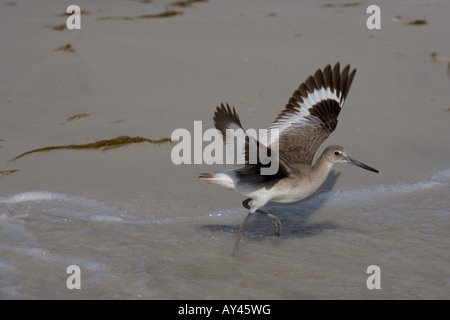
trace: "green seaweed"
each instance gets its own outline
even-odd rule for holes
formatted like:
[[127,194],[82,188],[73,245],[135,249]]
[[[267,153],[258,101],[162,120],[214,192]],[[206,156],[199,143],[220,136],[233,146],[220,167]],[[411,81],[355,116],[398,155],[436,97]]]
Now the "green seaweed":
[[60,24],[62,25],[51,26],[47,25],[43,25],[43,27],[58,31],[62,31],[66,29],[66,24]]
[[64,149],[69,150],[95,149],[104,151],[124,146],[129,144],[146,142],[156,144],[171,143],[171,138],[165,138],[156,140],[139,137],[120,136],[113,139],[101,140],[91,143],[79,145],[54,146],[41,148],[28,151],[17,156],[9,161],[11,162],[15,161],[27,155],[40,152],[46,152],[56,150],[60,150]]
[[179,1],[173,2],[171,4],[172,6],[183,7],[188,7],[192,6],[193,3],[200,2],[205,2],[208,0],[187,0],[183,1]]
[[15,173],[16,172],[20,171],[16,169],[11,169],[13,170],[4,170],[0,171],[0,178],[2,178],[6,176],[8,176]]
[[353,7],[358,6],[363,4],[360,2],[352,2],[350,3],[345,3],[340,6],[343,7]]
[[139,19],[143,19],[158,18],[163,18],[170,17],[183,14],[185,12],[180,11],[170,10],[165,10],[165,11],[158,14],[152,14],[142,15],[135,18]]
[[342,8],[349,7],[354,7],[358,6],[362,4],[361,2],[352,2],[348,3],[340,4],[335,4],[331,3],[325,4],[320,5],[320,7],[325,8],[331,8],[338,7]]
[[121,119],[117,120],[109,122],[110,123],[112,124],[124,122],[127,120],[124,119]]
[[427,23],[427,21],[425,20],[420,19],[416,20],[406,23],[406,25],[426,25]]
[[[55,15],[58,17],[64,17],[73,15],[73,13],[62,12],[62,13]],[[91,13],[89,11],[81,10],[80,13],[80,15],[87,15]]]
[[181,11],[171,10],[166,9],[166,10],[160,13],[156,14],[150,14],[137,16],[133,17],[125,16],[116,17],[112,16],[98,17],[97,20],[127,20],[144,19],[161,18],[165,18],[180,15],[185,13]]
[[77,114],[68,118],[65,123],[69,122],[83,118],[91,116],[90,114],[84,113],[79,113],[81,114]]
[[66,44],[65,46],[61,46],[54,50],[55,51],[74,52],[75,52],[75,50],[72,46],[71,44]]

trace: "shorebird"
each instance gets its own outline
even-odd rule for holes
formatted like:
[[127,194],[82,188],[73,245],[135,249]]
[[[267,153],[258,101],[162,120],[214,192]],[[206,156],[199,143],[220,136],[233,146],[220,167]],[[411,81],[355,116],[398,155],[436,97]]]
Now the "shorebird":
[[[278,217],[259,209],[271,201],[283,203],[297,202],[313,194],[325,181],[334,163],[349,163],[370,171],[378,173],[379,171],[350,157],[341,146],[328,146],[313,164],[314,155],[321,144],[335,129],[338,123],[337,119],[348,94],[356,69],[350,70],[350,65],[346,66],[341,73],[339,61],[333,68],[328,64],[323,70],[319,69],[295,90],[287,105],[276,118],[268,128],[278,130],[278,135],[270,138],[267,146],[257,141],[258,148],[265,147],[268,151],[278,149],[278,171],[271,175],[261,175],[261,169],[268,166],[260,161],[252,164],[248,160],[249,144],[250,138],[246,137],[245,157],[246,162],[243,168],[215,173],[205,173],[198,175],[200,179],[232,189],[246,197],[242,204],[249,212],[244,221],[240,224],[234,248],[233,255],[237,253],[240,240],[246,225],[251,215],[255,212],[263,214],[271,219],[275,227],[275,235],[279,236],[281,232],[281,223]],[[236,110],[228,105],[221,104],[216,110],[213,118],[215,126],[225,138],[230,129],[243,128]]]

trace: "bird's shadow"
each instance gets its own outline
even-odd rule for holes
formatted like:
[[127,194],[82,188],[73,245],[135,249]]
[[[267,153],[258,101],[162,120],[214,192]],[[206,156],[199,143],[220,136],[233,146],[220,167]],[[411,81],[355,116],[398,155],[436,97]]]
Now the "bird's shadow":
[[[325,230],[341,228],[340,226],[331,221],[311,222],[307,222],[316,211],[320,209],[322,205],[330,195],[330,192],[336,183],[341,173],[342,172],[331,171],[327,179],[320,189],[308,198],[301,201],[308,201],[308,208],[303,208],[298,202],[293,204],[287,204],[271,203],[260,210],[276,215],[280,219],[282,227],[281,232],[281,237],[307,237],[316,235]],[[254,213],[247,224],[243,235],[252,238],[269,236],[274,234],[274,227],[270,219],[261,214]],[[237,233],[239,225],[215,224],[217,225],[203,225],[201,227],[214,232]]]

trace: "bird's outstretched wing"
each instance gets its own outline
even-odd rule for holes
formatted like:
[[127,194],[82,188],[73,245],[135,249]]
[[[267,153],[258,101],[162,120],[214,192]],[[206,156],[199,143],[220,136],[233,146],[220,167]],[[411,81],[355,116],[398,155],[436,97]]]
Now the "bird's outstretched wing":
[[281,158],[277,152],[270,149],[263,142],[259,141],[257,136],[253,136],[243,129],[238,115],[235,109],[228,105],[221,104],[216,110],[213,118],[215,126],[222,134],[226,148],[227,156],[232,152],[235,164],[240,155],[245,161],[245,165],[243,169],[238,170],[239,174],[251,174],[264,175],[261,170],[263,168],[270,168],[272,163],[267,161],[272,161],[276,160],[278,167],[274,173],[267,177],[268,179],[285,177],[289,175],[292,171],[283,158]]
[[346,98],[356,71],[354,68],[350,73],[350,67],[348,64],[340,73],[340,65],[338,61],[332,69],[330,65],[326,66],[323,71],[319,69],[296,89],[285,108],[277,117],[269,127],[269,129],[279,129],[279,136],[271,138],[269,147],[273,148],[277,143],[280,155],[289,163],[302,163],[307,165],[311,165],[316,151],[326,138],[333,132],[336,127],[338,122],[337,118]]

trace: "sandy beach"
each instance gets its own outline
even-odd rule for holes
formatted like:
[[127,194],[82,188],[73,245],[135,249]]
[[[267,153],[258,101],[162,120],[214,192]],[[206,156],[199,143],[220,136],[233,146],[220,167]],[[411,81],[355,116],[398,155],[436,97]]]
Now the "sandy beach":
[[[381,14],[381,29],[366,28],[368,1],[188,1],[183,4],[167,1],[7,1],[0,1],[0,173],[0,299],[79,298],[98,299],[337,299],[450,299],[449,231],[450,149],[450,4],[443,0],[377,1]],[[318,69],[338,61],[358,69],[336,130],[317,152],[332,144],[342,145],[353,157],[380,170],[379,175],[339,163],[319,194],[303,203],[271,207],[280,214],[286,232],[278,239],[273,237],[270,220],[258,217],[251,221],[242,241],[241,256],[230,257],[237,227],[246,213],[240,206],[243,196],[198,180],[198,173],[218,171],[233,167],[224,165],[175,165],[171,160],[172,143],[133,142],[112,148],[62,149],[31,153],[11,162],[26,151],[57,146],[84,145],[124,136],[157,140],[170,138],[174,129],[183,128],[193,132],[194,121],[202,121],[204,130],[213,126],[212,118],[216,106],[223,102],[235,106],[245,128],[267,128],[299,85]],[[66,265],[77,264],[88,274],[80,291],[66,289]],[[383,289],[370,291],[365,287],[367,265],[381,265]],[[81,7],[81,30],[67,30],[65,10],[71,3]]]

